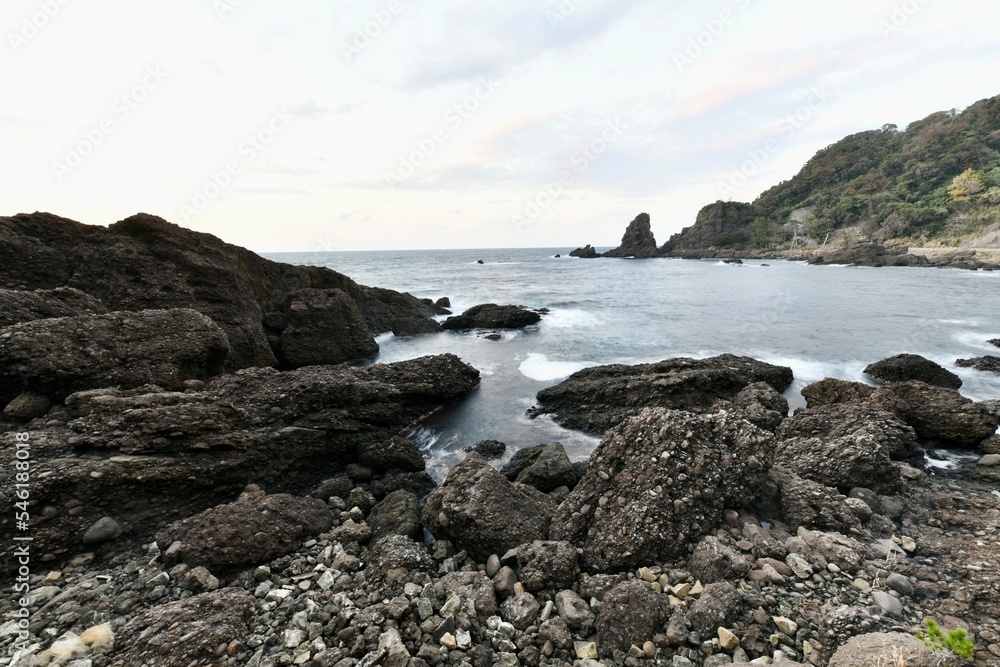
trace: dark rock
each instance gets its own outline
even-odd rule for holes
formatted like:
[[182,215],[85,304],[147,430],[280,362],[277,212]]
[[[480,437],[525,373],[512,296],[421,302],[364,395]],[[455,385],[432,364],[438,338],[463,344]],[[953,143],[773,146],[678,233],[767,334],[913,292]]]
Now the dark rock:
[[737,258],[729,258],[723,260],[723,263],[727,264],[742,265],[743,261],[741,259]]
[[439,297],[434,303],[435,306],[439,308],[451,308],[451,303],[449,297]]
[[377,581],[383,580],[390,571],[399,568],[404,568],[410,572],[419,572],[432,573],[437,571],[437,563],[428,552],[425,546],[403,535],[397,534],[390,534],[376,540],[371,547],[370,556],[367,572],[371,578]]
[[756,215],[751,204],[721,200],[703,207],[698,213],[694,225],[685,228],[680,232],[671,236],[661,249],[662,253],[672,256],[682,256],[688,253],[708,253],[707,256],[713,256],[715,248],[748,243],[750,238],[751,223]]
[[650,227],[650,216],[646,213],[640,213],[628,226],[623,236],[619,247],[604,253],[603,257],[632,257],[641,258],[658,256],[658,250],[655,239]]
[[481,265],[484,264],[484,260],[480,259],[478,259],[476,263]]
[[558,592],[555,596],[554,603],[559,615],[566,623],[568,627],[588,635],[592,629],[596,618],[588,603],[572,590],[566,589]]
[[256,609],[256,601],[252,594],[239,588],[226,587],[148,609],[136,615],[117,632],[115,638],[115,658],[122,665],[158,665],[164,667],[218,664],[217,649],[221,646],[244,644],[250,633],[249,625]]
[[267,260],[243,248],[227,244],[212,235],[187,230],[150,214],[139,214],[106,227],[86,225],[45,213],[0,217],[0,236],[5,242],[0,250],[0,286],[28,289],[76,288],[101,301],[109,311],[186,308],[197,310],[216,322],[227,334],[231,350],[226,370],[277,364],[267,335],[280,336],[286,323],[284,308],[288,294],[306,288],[342,290],[355,302],[371,335],[388,332],[394,319],[432,317],[436,310],[411,295],[359,285],[349,278],[322,266],[293,266]]
[[652,408],[610,430],[591,457],[587,472],[555,514],[550,531],[551,539],[569,541],[583,548],[582,566],[595,572],[637,567],[675,557],[687,558],[689,546],[721,523],[723,510],[751,501],[765,477],[774,443],[774,435],[731,413],[703,415]]
[[858,510],[847,503],[847,498],[836,489],[801,477],[782,466],[774,466],[768,474],[776,481],[780,494],[775,503],[777,514],[788,526],[795,528],[802,526],[809,529],[848,532],[859,527],[862,523]]
[[909,405],[907,421],[916,431],[919,436],[959,447],[974,447],[983,440],[993,435],[997,427],[996,417],[985,407],[962,396],[956,391],[917,381],[891,384],[888,389]]
[[577,480],[573,467],[561,443],[552,443],[519,450],[512,459],[501,471],[508,479],[532,486],[545,493],[550,492],[559,487],[564,486],[572,488]]
[[967,368],[973,368],[977,370],[998,373],[1000,373],[1000,357],[990,355],[964,359],[956,359],[956,366]]
[[689,562],[689,568],[694,578],[707,584],[730,579],[738,580],[747,575],[751,568],[751,563],[738,551],[725,545],[715,536],[706,536],[696,545]]
[[700,636],[705,637],[714,635],[719,626],[731,627],[732,623],[741,616],[743,605],[741,597],[734,586],[727,580],[706,585],[701,595],[691,606],[687,612],[687,618],[691,625],[692,630]]
[[997,339],[990,339],[986,342],[996,347],[1000,347],[1000,338],[995,338]]
[[474,602],[477,615],[481,621],[485,622],[488,617],[496,614],[498,609],[493,581],[478,572],[456,572],[447,574],[440,579],[440,587],[450,595],[456,595],[465,600],[470,600]]
[[903,382],[913,380],[917,380],[933,385],[953,389],[961,388],[962,382],[960,378],[936,363],[918,355],[912,354],[900,354],[871,364],[864,369],[865,374],[880,382],[887,383]]
[[538,313],[515,305],[498,305],[489,303],[477,305],[465,311],[460,315],[449,317],[441,326],[447,330],[462,330],[478,328],[503,329],[513,329],[522,328],[540,321],[541,317]]
[[530,592],[536,592],[547,589],[569,589],[576,581],[579,574],[576,549],[570,542],[550,541],[535,541],[519,546],[516,551],[519,578],[525,589]]
[[775,450],[775,463],[785,466],[798,475],[827,486],[847,489],[858,486],[870,488],[882,493],[892,493],[898,491],[902,481],[897,467],[891,459],[903,457],[912,450],[916,442],[916,435],[913,429],[892,414],[857,402],[851,402],[808,408],[785,420],[777,431],[779,441]]
[[321,500],[325,501],[332,497],[347,498],[350,492],[354,487],[354,483],[352,479],[345,474],[339,474],[328,480],[323,481],[310,495]]
[[98,544],[110,541],[118,538],[123,531],[117,521],[110,517],[103,517],[93,524],[84,534],[82,540],[84,544]]
[[28,291],[0,289],[0,328],[23,322],[43,319],[101,314],[107,313],[107,309],[99,300],[79,290],[66,287],[60,287],[52,290],[41,289]]
[[358,462],[376,472],[382,472],[395,469],[404,472],[417,472],[425,470],[425,461],[422,454],[415,444],[405,438],[397,436],[387,441],[374,442],[360,446],[358,450]]
[[500,605],[500,613],[502,618],[513,625],[517,629],[522,631],[534,624],[538,616],[540,609],[539,603],[531,593],[526,592],[510,597]]
[[8,419],[20,422],[26,422],[38,417],[44,416],[51,407],[52,404],[48,397],[31,391],[19,394],[6,405],[3,410],[3,416]]
[[614,651],[626,652],[634,644],[640,646],[657,634],[669,616],[670,611],[666,596],[656,592],[649,583],[639,580],[630,580],[614,587],[605,595],[598,613],[596,623],[597,642],[602,656],[611,657]]
[[556,253],[554,256],[554,258],[561,258],[561,254],[560,253]]
[[482,562],[492,554],[502,554],[524,543],[546,539],[550,520],[556,503],[532,487],[512,482],[492,468],[479,454],[473,452],[450,471],[444,483],[429,496],[422,515],[423,524],[438,538],[448,537]]
[[820,381],[810,384],[802,389],[801,393],[810,408],[819,406],[868,399],[876,388],[857,382],[846,381],[832,378],[826,378]]
[[6,403],[27,389],[59,401],[75,391],[104,387],[134,388],[151,383],[172,390],[179,390],[183,380],[191,378],[205,379],[222,372],[229,349],[226,334],[210,319],[191,309],[125,312],[30,321],[0,329],[0,402]]
[[436,333],[443,330],[440,324],[436,321],[431,319],[417,318],[401,318],[393,321],[391,327],[392,333],[398,337],[406,337],[429,333]]
[[900,244],[882,244],[866,240],[851,241],[843,246],[836,247],[831,244],[808,259],[810,264],[845,264],[859,266],[879,267],[886,266],[928,266],[930,263],[927,257],[921,255],[909,254],[907,246]]
[[500,458],[506,453],[506,444],[496,440],[483,440],[463,450],[467,452],[477,452],[487,461]]
[[156,534],[156,541],[163,551],[179,540],[182,545],[174,551],[177,559],[193,566],[204,565],[210,569],[239,567],[264,563],[293,550],[306,538],[329,530],[334,519],[325,503],[317,499],[280,494],[267,495],[255,485],[250,485],[235,502],[209,509],[197,515],[172,523]]
[[789,406],[786,398],[771,386],[764,382],[756,382],[748,386],[739,392],[734,401],[736,407],[747,420],[762,428],[773,432],[788,415]]
[[373,356],[378,353],[379,347],[366,326],[358,306],[347,293],[339,289],[310,289],[295,290],[286,296],[284,307],[287,325],[280,335],[280,355],[284,363],[292,368],[323,364],[335,364]]
[[596,250],[589,244],[585,246],[574,250],[569,253],[569,257],[590,258],[595,258],[599,256]]
[[912,634],[900,632],[872,633],[854,636],[836,650],[829,662],[829,667],[880,667],[884,665],[900,664],[909,667],[933,667],[940,664],[940,660],[930,648]]
[[578,371],[562,382],[537,393],[538,406],[528,411],[530,417],[551,413],[562,426],[599,435],[643,407],[662,407],[699,412],[706,412],[720,407],[719,401],[732,401],[747,386],[757,382],[765,382],[779,392],[784,391],[793,380],[791,368],[772,365],[749,358],[726,354],[706,359],[675,358],[651,364],[598,366]]
[[380,499],[397,490],[405,490],[422,499],[436,488],[436,483],[425,471],[420,472],[391,472],[370,483],[369,488],[375,498]]
[[372,535],[375,540],[390,534],[403,535],[412,539],[422,538],[420,518],[421,509],[416,495],[408,491],[398,490],[387,495],[372,508],[369,514],[367,522],[372,531]]

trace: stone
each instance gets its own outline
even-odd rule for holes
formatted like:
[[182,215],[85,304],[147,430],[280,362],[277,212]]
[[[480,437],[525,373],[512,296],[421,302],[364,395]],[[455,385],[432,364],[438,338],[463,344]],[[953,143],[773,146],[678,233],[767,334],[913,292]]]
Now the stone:
[[914,587],[907,577],[894,571],[887,576],[885,582],[888,587],[902,595],[908,596],[912,596],[914,592]]
[[958,389],[963,385],[960,378],[936,363],[918,355],[912,354],[900,354],[871,364],[864,369],[865,374],[880,382],[887,383],[902,382],[916,380],[937,386],[952,389]]
[[107,309],[100,300],[80,290],[66,287],[51,289],[17,290],[0,289],[0,328],[23,322],[36,320],[107,313]]
[[26,422],[32,419],[44,416],[49,410],[52,404],[48,397],[35,392],[27,391],[19,394],[11,400],[3,409],[3,416],[7,419],[19,422]]
[[944,388],[917,381],[910,381],[892,384],[888,388],[909,406],[907,421],[922,438],[940,441],[951,446],[974,448],[982,441],[992,436],[997,428],[997,418],[985,405],[974,402],[951,389]]
[[530,593],[525,592],[511,597],[504,601],[500,606],[501,617],[519,630],[524,630],[535,623],[541,607],[536,598]]
[[407,490],[398,490],[392,492],[372,507],[367,520],[372,536],[376,539],[392,534],[402,535],[414,539],[421,538],[422,529],[420,516],[421,510],[417,496]]
[[540,322],[541,316],[537,312],[515,305],[500,305],[489,303],[478,305],[468,309],[460,315],[450,317],[442,323],[442,327],[447,330],[464,330],[480,328],[499,329],[519,329]]
[[790,619],[780,616],[773,616],[772,621],[778,629],[786,635],[794,637],[798,627],[796,623]]
[[398,318],[391,321],[391,331],[397,337],[409,337],[424,334],[442,332],[442,326],[435,320],[424,318],[409,317],[407,318]]
[[79,638],[89,649],[92,654],[101,654],[109,652],[114,648],[115,640],[115,634],[110,624],[106,623],[95,625],[80,633]]
[[689,568],[693,576],[702,582],[709,583],[730,579],[738,580],[745,576],[751,569],[752,565],[740,552],[725,545],[716,536],[707,536],[697,543],[689,563]]
[[635,568],[667,558],[685,558],[690,544],[721,523],[724,508],[742,505],[755,497],[765,478],[774,436],[733,413],[697,414],[660,408],[646,410],[609,431],[592,455],[586,473],[553,516],[549,537],[570,542],[582,548],[581,567],[593,572]]
[[568,589],[559,591],[555,597],[555,606],[559,615],[572,630],[585,632],[594,626],[595,615],[591,610],[589,605],[578,595],[573,591]]
[[724,627],[720,626],[717,631],[718,638],[721,646],[724,650],[731,651],[740,645],[740,639],[731,631]]
[[404,472],[419,472],[425,470],[425,463],[423,455],[414,443],[402,437],[396,436],[388,440],[369,442],[358,448],[358,463],[369,468],[375,473],[382,473],[392,470],[398,470]]
[[886,665],[904,664],[908,667],[933,667],[939,664],[933,651],[912,634],[897,632],[889,633],[871,633],[854,636],[836,650],[828,663],[829,667],[882,667]]
[[437,571],[437,564],[427,551],[425,546],[403,535],[395,534],[390,534],[376,540],[371,548],[371,553],[367,571],[373,580],[378,581],[384,580],[389,573],[400,568],[404,568],[409,572],[423,572],[428,573]]
[[650,217],[648,213],[640,213],[627,227],[621,241],[620,246],[604,253],[602,257],[623,258],[628,257],[645,258],[658,256],[659,253],[655,239],[650,227]]
[[510,480],[535,487],[544,493],[548,493],[562,486],[572,488],[577,482],[576,474],[562,444],[552,443],[519,450],[512,459],[501,471]]
[[378,353],[379,347],[365,324],[362,314],[356,303],[345,291],[335,288],[324,289],[308,288],[293,291],[286,295],[283,307],[286,325],[279,337],[279,360],[291,368],[314,365],[333,364],[370,357]]
[[506,451],[507,446],[505,443],[495,440],[482,440],[473,445],[465,448],[464,451],[469,452],[475,451],[481,455],[487,461],[498,459],[502,457]]
[[120,536],[122,532],[121,526],[113,518],[105,516],[100,519],[88,528],[82,538],[83,544],[99,544],[113,540]]
[[977,461],[977,465],[988,467],[1000,466],[1000,454],[986,454]]
[[872,593],[872,597],[882,610],[894,618],[901,619],[903,616],[903,606],[900,600],[892,595],[884,591],[877,590]]
[[702,636],[711,636],[719,626],[729,626],[738,619],[743,607],[742,601],[734,586],[728,580],[707,585],[701,596],[690,605],[686,615],[692,629]]
[[563,541],[536,541],[518,546],[516,551],[519,579],[527,591],[536,592],[546,589],[561,589],[571,587],[576,581],[579,574],[576,549],[571,543]]
[[603,656],[610,657],[615,650],[626,652],[632,644],[641,644],[651,639],[669,617],[669,605],[662,595],[656,592],[651,585],[640,580],[630,580],[617,585],[605,594],[598,612],[596,623],[597,643]]

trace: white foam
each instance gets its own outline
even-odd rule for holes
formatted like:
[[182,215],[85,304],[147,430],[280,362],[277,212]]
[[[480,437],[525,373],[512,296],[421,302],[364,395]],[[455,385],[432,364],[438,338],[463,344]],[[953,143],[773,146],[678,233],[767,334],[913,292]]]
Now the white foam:
[[542,324],[547,327],[563,329],[590,327],[596,327],[603,324],[602,320],[592,313],[581,309],[565,308],[561,308],[552,310],[542,318]]
[[549,381],[564,378],[578,371],[597,364],[589,362],[549,361],[546,355],[538,353],[528,353],[527,357],[519,366],[519,370],[524,376],[537,381]]

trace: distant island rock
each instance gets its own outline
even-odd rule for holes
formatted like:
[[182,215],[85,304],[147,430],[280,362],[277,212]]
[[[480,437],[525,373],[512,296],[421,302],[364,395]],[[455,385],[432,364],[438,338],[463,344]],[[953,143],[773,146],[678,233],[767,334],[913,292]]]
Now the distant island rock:
[[615,257],[620,258],[629,257],[642,258],[658,256],[659,252],[650,225],[650,215],[644,212],[639,214],[628,226],[622,238],[620,246],[603,254],[604,257]]
[[460,315],[450,317],[442,323],[442,327],[447,330],[464,330],[480,328],[501,329],[512,329],[523,328],[529,325],[537,323],[541,318],[540,313],[515,305],[500,305],[488,303],[471,307]]
[[600,256],[594,248],[589,244],[587,245],[576,249],[570,252],[568,256],[583,258],[595,258]]

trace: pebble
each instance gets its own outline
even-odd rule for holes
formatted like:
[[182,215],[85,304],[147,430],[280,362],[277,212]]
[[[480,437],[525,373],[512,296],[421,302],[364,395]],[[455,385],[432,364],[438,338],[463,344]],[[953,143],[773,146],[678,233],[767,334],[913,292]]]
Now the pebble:
[[902,595],[912,596],[914,591],[913,586],[907,577],[899,573],[892,572],[886,578],[886,585]]
[[740,645],[740,640],[733,632],[726,628],[720,626],[717,630],[718,637],[720,645],[723,649],[729,651],[734,649]]

